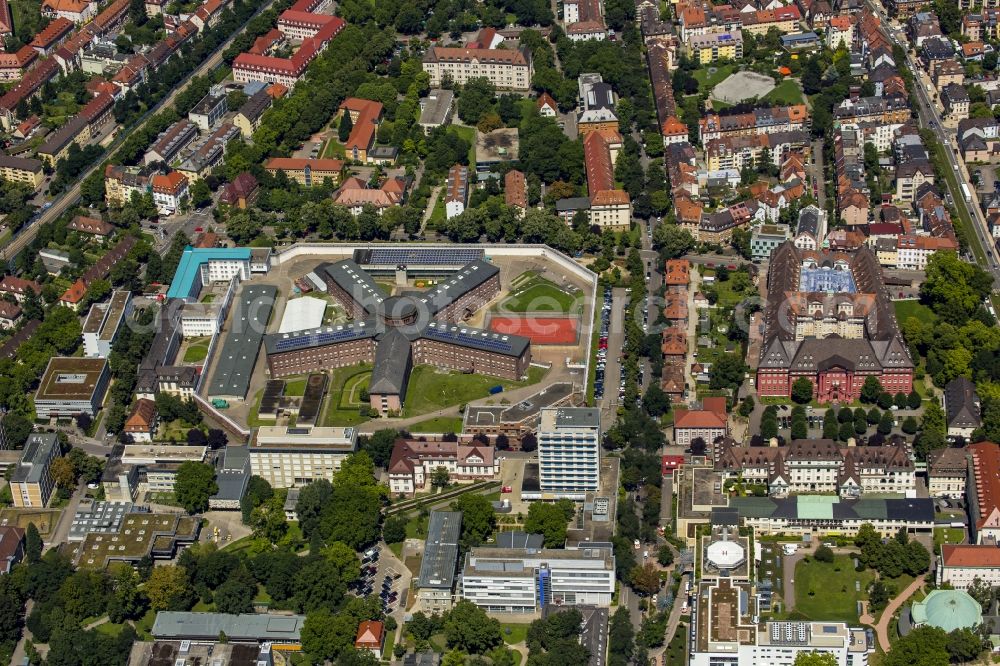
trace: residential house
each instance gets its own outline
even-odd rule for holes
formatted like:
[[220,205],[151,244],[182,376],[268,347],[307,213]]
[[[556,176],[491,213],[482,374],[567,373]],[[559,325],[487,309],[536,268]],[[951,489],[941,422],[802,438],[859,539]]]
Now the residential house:
[[435,470],[447,469],[449,482],[494,478],[499,472],[499,462],[493,447],[476,442],[466,444],[454,442],[437,442],[397,439],[388,464],[389,487],[392,494],[410,494],[425,489],[433,480]]
[[165,175],[158,174],[151,177],[151,186],[155,204],[159,210],[172,213],[185,206],[190,198],[188,185],[189,181],[181,172],[173,171]]
[[158,421],[158,412],[154,401],[140,397],[134,404],[124,426],[124,432],[131,437],[133,442],[151,442],[155,434]]
[[237,208],[245,210],[254,203],[259,193],[259,186],[255,177],[248,172],[243,172],[236,177],[233,182],[225,184],[219,198],[220,203],[224,203]]
[[928,492],[931,497],[939,497],[953,499],[962,499],[965,495],[969,462],[966,449],[962,447],[949,447],[929,452],[927,458],[928,480]]
[[946,416],[947,434],[948,438],[960,438],[969,439],[975,431],[982,426],[980,400],[974,384],[965,377],[957,377],[948,383],[945,388],[943,399]]
[[349,113],[352,121],[352,128],[348,139],[344,145],[348,159],[361,162],[368,162],[368,152],[374,147],[377,127],[382,117],[383,107],[381,103],[369,100],[354,98],[349,98],[340,104],[340,112]]
[[468,201],[470,185],[468,167],[456,163],[449,171],[445,188],[445,205],[447,220],[460,214],[464,211]]

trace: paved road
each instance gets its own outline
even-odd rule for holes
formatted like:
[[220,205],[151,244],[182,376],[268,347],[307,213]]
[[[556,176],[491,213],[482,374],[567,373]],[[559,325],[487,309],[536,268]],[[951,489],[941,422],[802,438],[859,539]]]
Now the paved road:
[[[80,184],[96,170],[102,168],[103,159],[79,176],[73,186],[55,199],[52,205],[21,231],[0,253],[0,259],[10,261],[35,238],[41,226],[53,221],[75,203],[80,194]],[[200,67],[192,72],[166,97],[158,104],[146,112],[145,116],[136,127],[127,132],[121,132],[109,146],[105,155],[110,155],[125,141],[127,137],[161,109],[172,105],[179,94],[186,89],[192,78],[206,74],[222,63],[223,53],[235,37],[242,33],[250,21],[261,12],[269,8],[276,0],[266,0],[250,18],[223,43],[216,50]]]

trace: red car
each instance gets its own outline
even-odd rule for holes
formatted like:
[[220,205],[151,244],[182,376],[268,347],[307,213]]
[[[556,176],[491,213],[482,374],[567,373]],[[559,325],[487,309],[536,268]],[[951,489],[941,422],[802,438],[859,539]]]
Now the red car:
[[512,487],[510,486],[503,486],[501,490],[502,493],[512,493]]
[[196,227],[194,230],[194,232],[199,233],[203,232],[203,228],[201,227]]

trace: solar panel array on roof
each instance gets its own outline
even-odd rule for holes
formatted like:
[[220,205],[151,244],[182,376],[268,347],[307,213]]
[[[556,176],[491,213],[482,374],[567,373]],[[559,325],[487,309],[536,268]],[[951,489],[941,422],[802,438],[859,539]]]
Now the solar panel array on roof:
[[269,334],[265,336],[265,348],[269,354],[298,350],[374,336],[377,332],[373,326],[366,322],[362,321],[356,323],[322,327],[297,332]]
[[423,338],[471,347],[486,351],[507,355],[520,356],[529,343],[529,339],[519,336],[501,334],[463,326],[449,325],[442,322],[431,322],[421,334]]
[[480,248],[404,248],[377,248],[372,250],[359,262],[363,265],[382,266],[393,266],[413,264],[426,265],[464,265],[482,259],[485,252]]

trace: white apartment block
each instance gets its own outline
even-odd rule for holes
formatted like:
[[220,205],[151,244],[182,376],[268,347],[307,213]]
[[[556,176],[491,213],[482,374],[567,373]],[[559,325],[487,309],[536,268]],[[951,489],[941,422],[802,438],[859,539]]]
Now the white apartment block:
[[538,448],[540,491],[553,492],[582,498],[586,491],[599,491],[600,453],[600,413],[598,409],[584,408],[550,408],[542,410],[537,434]]
[[615,586],[615,559],[611,548],[545,549],[540,550],[484,547],[471,549],[467,556],[458,584],[457,596],[476,604],[488,613],[501,614],[539,612],[546,604],[610,606]]
[[225,259],[213,258],[201,264],[199,268],[202,284],[206,285],[215,282],[226,282],[231,281],[233,277],[237,276],[242,280],[250,279],[250,259],[235,258]]
[[449,78],[456,84],[463,85],[472,79],[482,77],[489,79],[494,86],[501,89],[524,90],[529,89],[533,73],[533,67],[530,54],[525,50],[452,48],[434,46],[429,49],[423,60],[423,68],[431,77],[430,86],[439,88],[443,80]]
[[355,451],[357,443],[357,433],[354,428],[332,427],[292,428],[277,426],[259,427],[249,445],[250,453],[251,473],[262,477],[274,487],[287,487],[302,486],[319,479],[331,480],[347,456]]
[[992,588],[1000,586],[1000,548],[994,545],[942,545],[937,572],[937,584],[947,583],[957,589],[967,590],[977,577]]
[[116,338],[122,324],[125,319],[132,311],[131,293],[124,290],[115,290],[108,303],[98,304],[93,305],[84,323],[82,332],[85,357],[106,358],[110,355],[112,345]]

